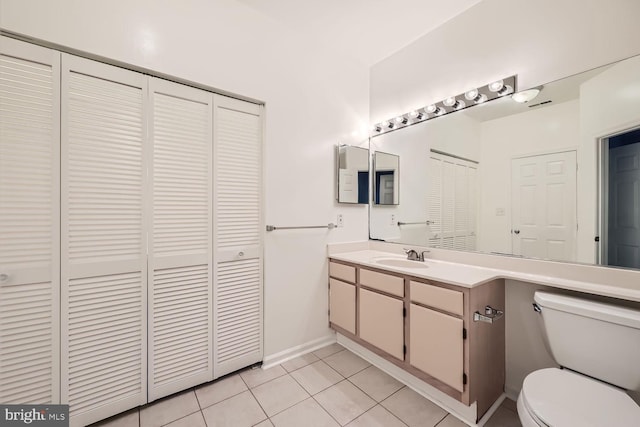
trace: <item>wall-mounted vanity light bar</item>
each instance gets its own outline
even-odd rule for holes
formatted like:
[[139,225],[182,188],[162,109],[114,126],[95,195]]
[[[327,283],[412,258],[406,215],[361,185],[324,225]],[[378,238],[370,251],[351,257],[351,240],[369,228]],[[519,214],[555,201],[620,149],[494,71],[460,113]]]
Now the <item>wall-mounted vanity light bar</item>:
[[371,136],[382,134],[416,124],[483,103],[498,98],[515,93],[516,87],[516,75],[492,82],[479,88],[471,89],[462,94],[447,98],[441,101],[398,116],[374,125],[371,130]]

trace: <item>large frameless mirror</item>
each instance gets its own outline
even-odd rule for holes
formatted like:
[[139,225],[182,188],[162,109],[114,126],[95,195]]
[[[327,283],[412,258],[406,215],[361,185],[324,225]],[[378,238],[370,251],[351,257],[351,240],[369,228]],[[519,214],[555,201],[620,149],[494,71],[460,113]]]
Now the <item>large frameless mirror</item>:
[[403,159],[403,178],[397,190],[402,193],[403,204],[383,209],[374,202],[370,209],[370,238],[406,244],[418,244],[433,247],[573,262],[590,263],[640,269],[640,121],[640,57],[635,57],[537,87],[520,95],[508,96],[432,120],[372,137],[369,150],[394,153]]

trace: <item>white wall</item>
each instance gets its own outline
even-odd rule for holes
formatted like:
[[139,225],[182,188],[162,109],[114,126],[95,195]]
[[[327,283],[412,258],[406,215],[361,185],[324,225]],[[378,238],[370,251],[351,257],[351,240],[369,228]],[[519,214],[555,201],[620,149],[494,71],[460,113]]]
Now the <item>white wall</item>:
[[371,120],[376,123],[503,77],[518,74],[518,87],[522,89],[542,84],[640,53],[640,28],[637,24],[637,18],[640,14],[640,3],[636,0],[483,0],[458,16],[375,65],[371,68]]
[[311,230],[272,232],[265,237],[265,352],[267,356],[328,335],[327,300],[326,246],[328,242],[362,240],[367,238],[367,211],[365,206],[339,206],[335,201],[334,145],[340,142],[349,143],[353,138],[350,132],[368,125],[368,69],[323,50],[249,8],[231,0],[136,1],[112,0],[103,2],[64,0],[0,0],[0,28],[181,78],[266,102],[265,179],[266,223],[276,225],[311,225],[335,222],[337,213],[344,214],[345,227],[333,231]]
[[[484,0],[371,68],[370,113],[372,122],[379,122],[500,78],[517,74],[520,89],[542,84],[640,53],[640,28],[637,24],[637,18],[640,14],[640,3],[636,0],[535,0]],[[529,339],[533,325],[531,319],[525,318],[521,323],[512,322],[507,331],[507,387],[518,392],[523,375],[549,363],[532,348],[537,344]],[[530,305],[531,288],[526,284],[523,292],[512,292],[513,288],[507,287],[507,307]],[[580,167],[585,159],[578,157]],[[580,246],[590,244],[578,241]]]
[[[480,168],[480,180],[478,230],[478,251],[512,253],[511,239],[511,162],[514,157],[552,152],[578,148],[580,131],[579,102],[574,100],[484,122],[480,126],[481,151]],[[500,208],[504,209],[505,216],[498,216],[495,211]]]

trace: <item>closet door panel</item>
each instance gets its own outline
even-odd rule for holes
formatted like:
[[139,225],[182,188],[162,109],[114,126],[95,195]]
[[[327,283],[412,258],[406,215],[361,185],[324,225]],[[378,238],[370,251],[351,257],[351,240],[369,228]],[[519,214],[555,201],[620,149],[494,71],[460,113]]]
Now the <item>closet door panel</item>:
[[70,404],[71,425],[85,425],[118,413],[146,402],[146,231],[144,220],[145,171],[144,166],[145,117],[143,107],[146,96],[146,81],[143,75],[92,61],[63,54],[62,103],[62,299],[62,402]]
[[60,372],[59,367],[59,222],[60,54],[55,51],[0,36],[0,402],[7,404],[40,404],[59,403]]
[[153,400],[213,379],[212,354],[212,232],[211,195],[212,112],[213,94],[160,79],[149,78],[150,95],[152,158],[150,173],[152,178],[151,205],[151,221],[152,227],[149,260],[149,287],[150,310],[149,335],[149,400]]
[[262,213],[262,132],[261,106],[217,95],[215,99],[214,120],[215,176],[214,195],[215,217],[214,221],[216,250],[215,254],[216,266],[214,289],[214,330],[215,336],[214,375],[218,377],[262,360],[263,353],[262,328],[263,308],[262,304],[263,296],[262,232],[263,228]]

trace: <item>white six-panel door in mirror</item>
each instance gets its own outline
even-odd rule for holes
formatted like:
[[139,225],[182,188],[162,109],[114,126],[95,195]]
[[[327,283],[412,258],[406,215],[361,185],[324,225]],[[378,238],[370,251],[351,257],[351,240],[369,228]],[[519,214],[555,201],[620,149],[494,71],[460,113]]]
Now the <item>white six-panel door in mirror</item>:
[[512,224],[513,254],[530,257],[570,261],[575,259],[576,209],[576,151],[569,151],[512,159]]

